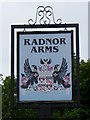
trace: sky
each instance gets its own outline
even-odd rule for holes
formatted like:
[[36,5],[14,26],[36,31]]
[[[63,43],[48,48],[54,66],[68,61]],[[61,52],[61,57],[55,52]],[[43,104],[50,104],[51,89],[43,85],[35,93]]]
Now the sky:
[[38,1],[38,2],[35,0],[29,0],[29,3],[28,0],[23,0],[25,1],[20,2],[20,0],[16,0],[11,3],[10,0],[1,0],[0,3],[0,39],[0,73],[1,73],[5,76],[6,76],[10,75],[11,69],[11,33],[10,29],[11,25],[18,24],[28,24],[28,21],[31,17],[34,21],[35,19],[35,14],[37,7],[39,7],[41,5],[45,6],[49,5],[52,6],[52,7],[54,11],[55,19],[60,18],[62,19],[62,23],[79,23],[80,29],[79,34],[81,35],[79,36],[80,42],[80,58],[85,60],[85,62],[88,58],[88,1],[86,0],[85,2],[84,0],[80,1],[80,0],[78,1],[74,0],[74,2],[70,2],[70,1],[63,0],[63,2],[59,0],[55,0],[55,3],[54,0],[48,0],[48,2],[44,0],[44,1],[42,0],[42,2],[39,0]]

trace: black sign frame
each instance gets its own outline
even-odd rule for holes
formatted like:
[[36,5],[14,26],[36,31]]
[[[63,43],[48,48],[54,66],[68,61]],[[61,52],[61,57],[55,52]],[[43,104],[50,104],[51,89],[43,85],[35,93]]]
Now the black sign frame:
[[[54,107],[59,107],[57,108],[62,107],[77,107],[75,106],[79,107],[80,105],[80,95],[79,80],[79,24],[58,24],[60,25],[55,24],[52,24],[48,25],[11,25],[11,107],[13,108],[17,107],[15,108],[36,108],[36,109],[43,105],[45,106],[49,105],[47,106]],[[14,33],[15,29],[19,29],[20,28],[25,28],[23,29],[28,28],[75,28],[76,34],[76,65],[77,81],[77,102],[72,101],[68,102],[64,103],[66,102],[45,102],[47,103],[39,102],[35,102],[25,103],[21,103],[17,102],[17,105],[15,105],[14,100],[14,66],[15,68],[14,63],[14,37],[15,37]],[[73,91],[73,96],[74,94],[74,89]],[[18,89],[18,85],[17,83],[17,87]]]

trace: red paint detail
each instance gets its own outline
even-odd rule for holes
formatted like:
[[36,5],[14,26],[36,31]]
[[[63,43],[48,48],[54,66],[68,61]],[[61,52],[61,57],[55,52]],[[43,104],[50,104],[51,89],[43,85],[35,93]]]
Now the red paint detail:
[[22,77],[21,81],[24,86],[27,86],[26,79],[26,77]]
[[42,67],[40,65],[39,70],[40,71],[42,71]]
[[46,92],[46,88],[45,90],[44,86],[39,86],[41,90],[44,90],[42,91]]
[[63,84],[67,85],[69,85],[67,84],[71,81],[70,80],[69,75],[68,77],[67,75],[63,77],[68,81]]
[[51,84],[51,85],[54,84],[53,82],[48,79],[45,81]]

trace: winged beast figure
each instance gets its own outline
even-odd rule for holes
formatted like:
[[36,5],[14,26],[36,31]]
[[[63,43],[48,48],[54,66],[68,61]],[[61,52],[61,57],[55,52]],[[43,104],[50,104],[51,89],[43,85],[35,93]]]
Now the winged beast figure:
[[26,82],[26,86],[21,85],[23,86],[20,87],[24,88],[28,88],[29,84],[33,85],[35,82],[37,85],[38,81],[38,77],[39,75],[37,71],[37,67],[34,65],[32,65],[33,69],[33,72],[32,70],[29,63],[29,59],[27,59],[29,58],[25,59],[24,68],[25,75],[28,81]]
[[63,86],[63,87],[67,88],[70,87],[70,84],[65,84],[66,82],[64,80],[65,75],[67,71],[68,66],[65,58],[64,59],[63,57],[62,62],[60,69],[58,71],[58,67],[59,65],[58,64],[54,66],[54,71],[52,75],[53,77],[54,83],[57,83],[58,81],[58,84],[62,84]]

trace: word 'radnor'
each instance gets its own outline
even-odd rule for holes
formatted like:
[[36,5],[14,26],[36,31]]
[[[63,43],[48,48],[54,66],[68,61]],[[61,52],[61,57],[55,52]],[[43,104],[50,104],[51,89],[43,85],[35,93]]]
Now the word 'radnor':
[[52,38],[54,39],[50,38],[45,38],[47,39],[31,39],[33,40],[29,39],[24,39],[24,44],[25,46],[28,45],[32,46],[31,51],[31,53],[43,53],[52,52],[57,53],[59,50],[58,46],[61,45],[65,45],[66,43],[66,39],[64,38]]

